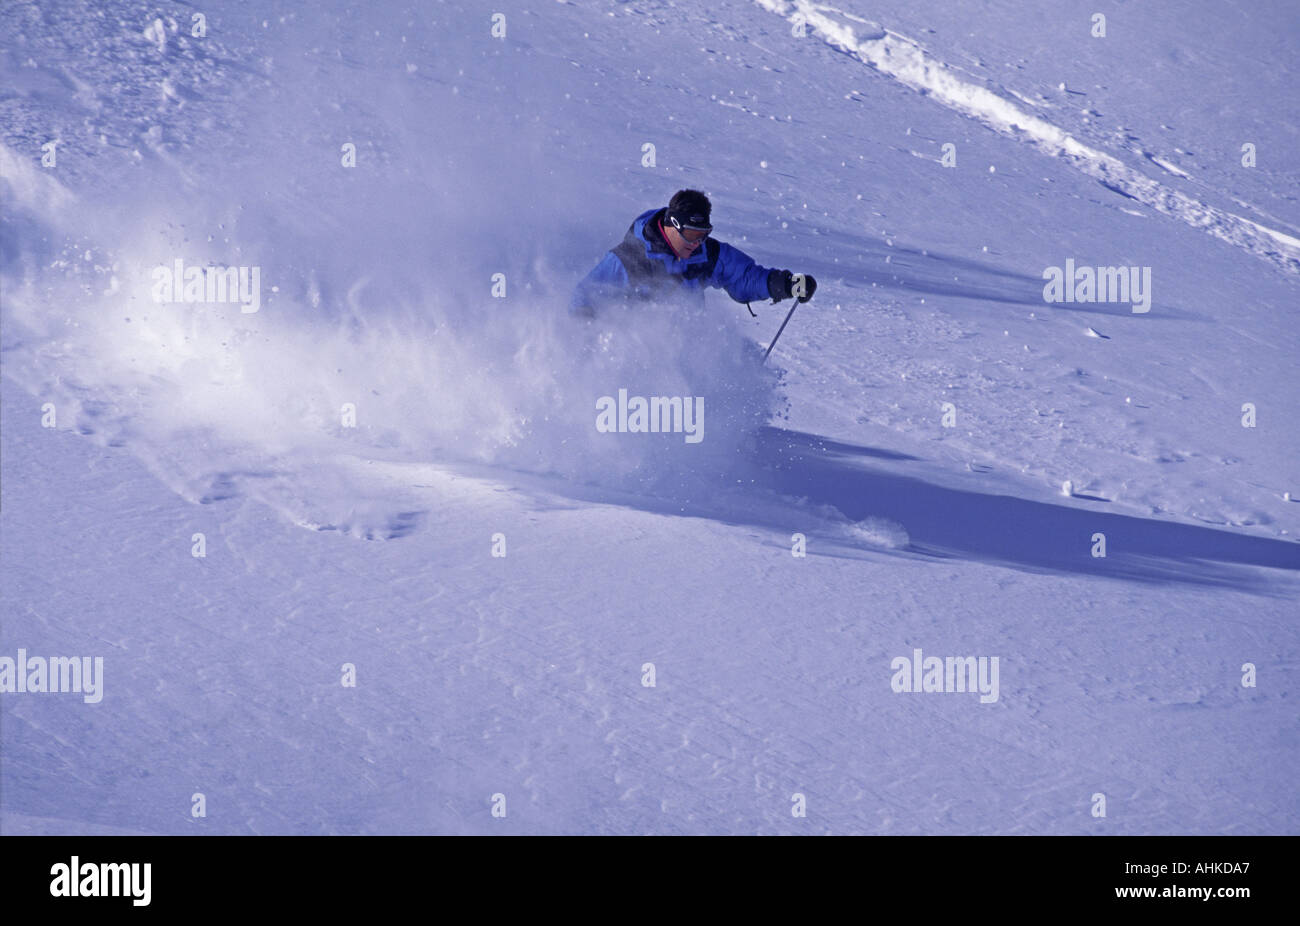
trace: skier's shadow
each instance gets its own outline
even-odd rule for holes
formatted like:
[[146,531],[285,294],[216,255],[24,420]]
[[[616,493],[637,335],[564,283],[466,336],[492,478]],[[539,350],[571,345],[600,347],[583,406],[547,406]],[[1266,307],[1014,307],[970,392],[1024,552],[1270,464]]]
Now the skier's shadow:
[[[910,553],[1001,564],[1036,571],[1102,576],[1154,583],[1182,583],[1227,587],[1264,594],[1290,594],[1247,566],[1300,570],[1300,544],[1239,534],[1223,530],[944,487],[915,478],[870,469],[865,458],[916,459],[905,455],[842,443],[779,428],[766,428],[760,433],[758,450],[771,489],[835,508],[852,520],[883,516],[902,524],[911,539]],[[1097,533],[1105,534],[1105,557],[1094,557]]]
[[[909,247],[899,242],[886,244],[882,240],[833,230],[795,240],[794,248],[803,248],[807,253],[800,257],[800,267],[821,280],[836,280],[848,290],[875,288],[927,295],[958,297],[977,301],[1034,306],[1050,312],[1069,312],[1128,318],[1134,316],[1130,303],[1101,302],[1083,303],[1045,302],[1044,294],[1045,281],[1040,271],[1034,275],[1003,269],[991,260],[976,260],[926,248]],[[1205,320],[1200,314],[1161,302],[1150,315],[1139,315],[1146,321],[1183,320]],[[851,255],[837,262],[826,255]]]
[[[954,296],[985,301],[1043,306],[1043,279],[1006,270],[989,261],[978,261],[933,250],[909,247],[901,243],[887,244],[879,240],[842,232],[825,232],[812,239],[797,239],[795,247],[804,246],[808,252],[801,260],[801,267],[821,279],[839,280],[849,288],[876,287],[929,295]],[[837,264],[823,255],[845,254],[853,256]]]

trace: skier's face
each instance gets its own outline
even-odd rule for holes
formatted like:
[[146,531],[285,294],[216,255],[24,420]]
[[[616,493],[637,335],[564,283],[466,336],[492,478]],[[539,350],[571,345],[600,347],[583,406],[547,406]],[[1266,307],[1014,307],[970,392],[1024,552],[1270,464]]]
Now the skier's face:
[[669,237],[671,243],[678,254],[684,257],[694,253],[702,244],[708,236],[709,232],[693,229],[680,229],[670,227],[665,230]]

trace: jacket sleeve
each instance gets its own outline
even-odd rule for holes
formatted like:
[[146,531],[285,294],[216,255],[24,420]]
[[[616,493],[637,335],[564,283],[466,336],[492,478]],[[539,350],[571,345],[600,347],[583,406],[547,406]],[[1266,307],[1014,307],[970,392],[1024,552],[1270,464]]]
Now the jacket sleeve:
[[751,302],[775,297],[770,285],[775,277],[780,276],[780,271],[759,265],[745,253],[724,242],[719,242],[719,253],[709,285],[724,289],[736,302]]
[[576,286],[569,305],[569,314],[584,317],[594,317],[598,308],[612,300],[616,300],[625,297],[628,284],[628,277],[622,261],[610,250],[603,258]]

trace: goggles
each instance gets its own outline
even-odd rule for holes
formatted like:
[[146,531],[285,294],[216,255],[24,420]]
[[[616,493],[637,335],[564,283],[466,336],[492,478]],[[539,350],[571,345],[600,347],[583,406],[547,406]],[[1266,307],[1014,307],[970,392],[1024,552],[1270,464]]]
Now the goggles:
[[691,244],[698,244],[708,237],[712,230],[712,226],[704,226],[684,225],[676,215],[668,215],[670,224],[679,232],[685,241]]

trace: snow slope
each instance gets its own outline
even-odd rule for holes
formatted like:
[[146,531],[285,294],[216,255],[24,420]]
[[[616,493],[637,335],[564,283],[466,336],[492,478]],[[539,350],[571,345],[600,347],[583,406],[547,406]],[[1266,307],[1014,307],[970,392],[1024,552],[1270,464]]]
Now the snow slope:
[[[1121,9],[1100,40],[1068,5],[756,2],[504,4],[505,37],[479,5],[212,4],[206,37],[189,36],[190,7],[119,2],[5,5],[0,48],[3,200],[0,509],[4,610],[0,654],[103,655],[105,695],[5,693],[0,721],[0,829],[7,833],[1294,833],[1296,739],[1297,401],[1294,81],[1284,43],[1297,24],[1285,5],[1249,17],[1206,4],[1203,20]],[[757,363],[786,306],[745,308],[714,292],[703,317],[666,309],[584,326],[563,314],[570,288],[638,213],[684,185],[711,193],[717,234],[766,264],[815,273],[818,296],[796,312],[766,368]],[[706,436],[596,433],[593,401],[618,391],[706,398]],[[175,261],[261,268],[261,307],[155,303],[150,272]],[[1065,264],[1150,267],[1153,306],[1044,302],[1042,272]],[[895,693],[892,660],[924,654],[1000,657],[999,695]],[[1258,143],[1257,167],[1240,166],[1239,139]],[[41,166],[41,145],[56,138],[57,166]]]

